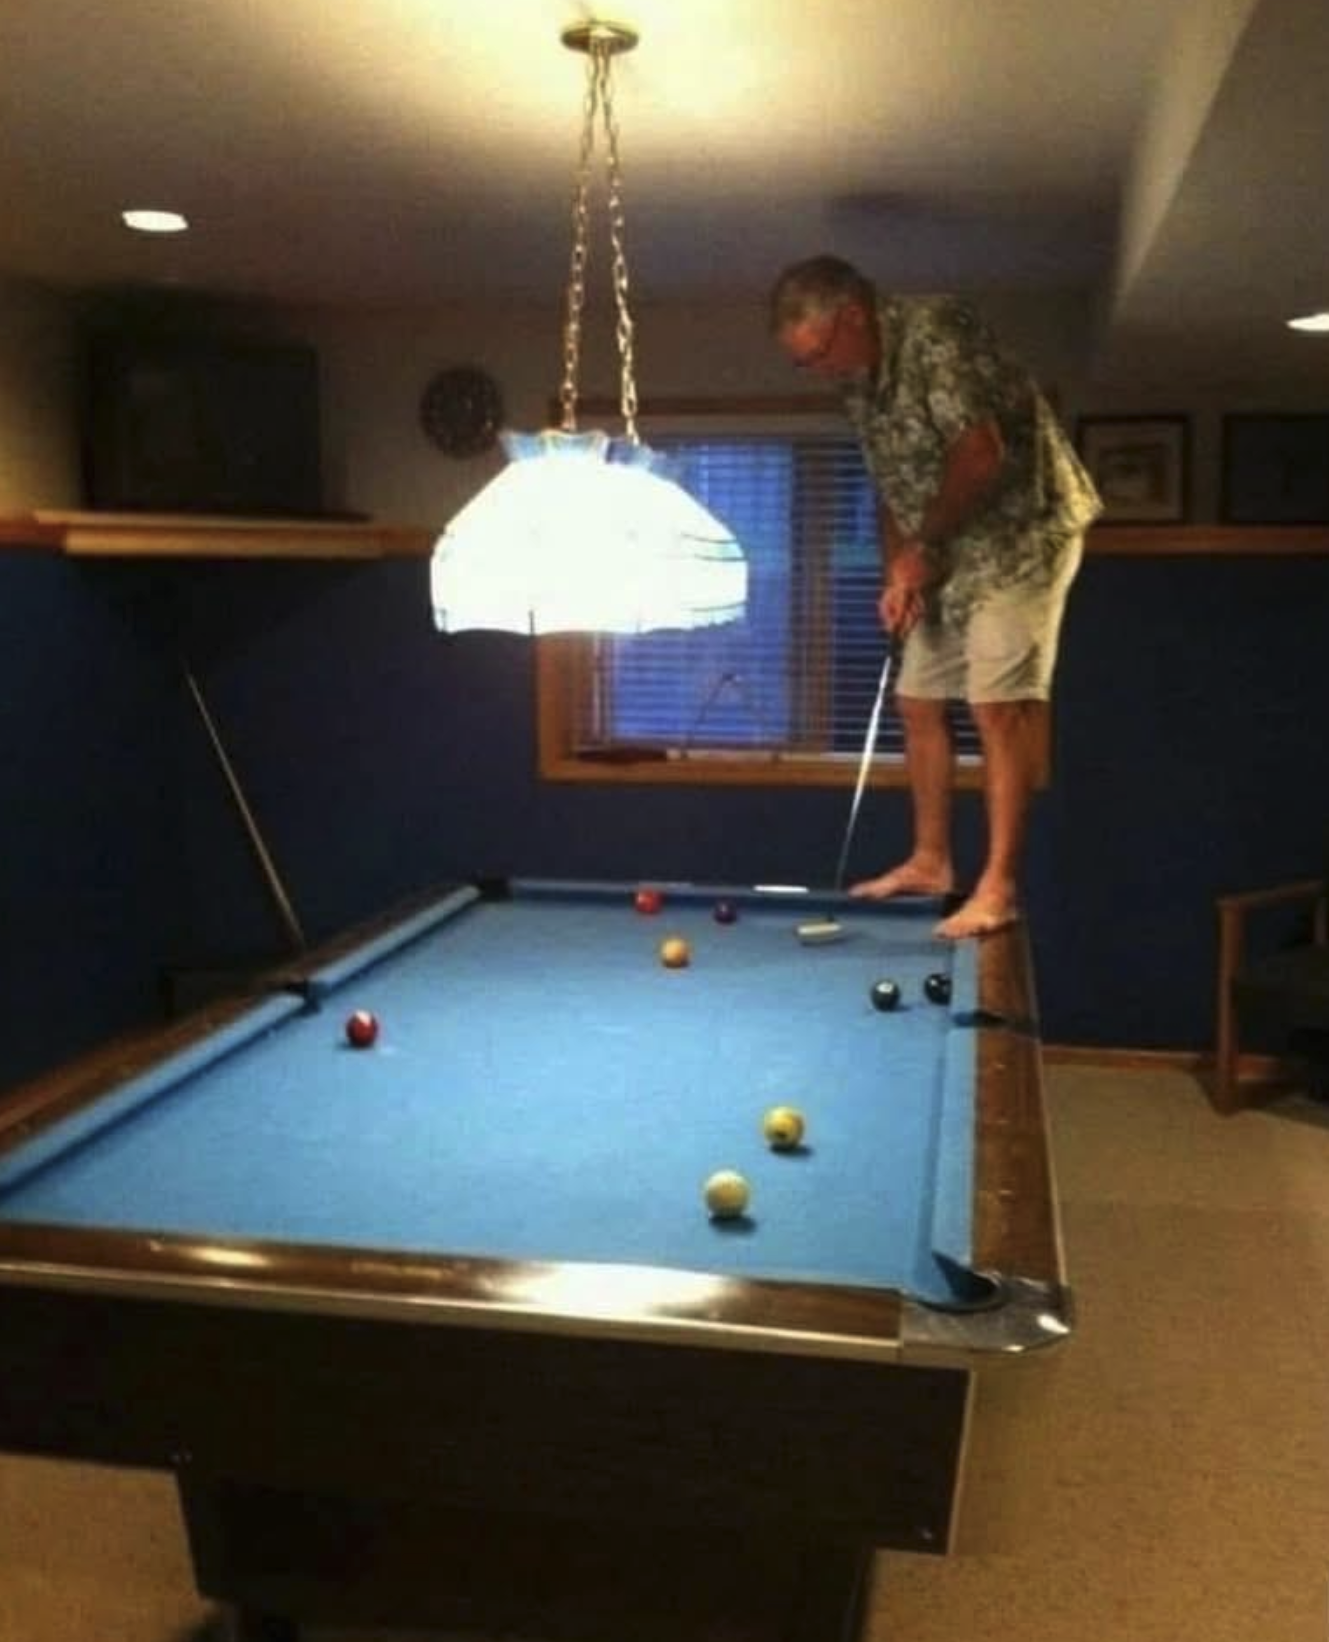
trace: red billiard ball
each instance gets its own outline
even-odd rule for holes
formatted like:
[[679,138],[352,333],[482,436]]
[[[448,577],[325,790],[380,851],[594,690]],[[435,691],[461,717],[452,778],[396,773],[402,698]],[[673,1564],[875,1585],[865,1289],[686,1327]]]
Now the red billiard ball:
[[726,900],[718,900],[713,909],[713,917],[716,922],[723,925],[732,924],[737,920],[738,914],[737,908],[733,902]]
[[371,1012],[364,1010],[356,1010],[347,1019],[345,1025],[345,1033],[348,1043],[354,1048],[367,1048],[376,1041],[379,1031],[378,1019]]
[[660,891],[652,889],[641,889],[636,892],[634,899],[634,905],[639,914],[652,915],[659,913],[663,906],[663,897]]

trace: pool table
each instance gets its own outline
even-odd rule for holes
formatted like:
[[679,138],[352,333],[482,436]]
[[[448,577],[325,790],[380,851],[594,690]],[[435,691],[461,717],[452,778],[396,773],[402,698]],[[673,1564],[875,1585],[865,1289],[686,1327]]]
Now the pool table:
[[[1028,945],[1022,927],[957,946],[931,936],[938,908],[924,901],[868,903],[792,888],[662,884],[659,912],[638,911],[634,884],[509,881],[453,886],[267,974],[247,991],[10,1092],[0,1115],[0,1447],[174,1472],[201,1591],[234,1604],[243,1637],[295,1637],[301,1623],[422,1624],[571,1639],[684,1637],[846,1642],[860,1634],[874,1549],[948,1549],[975,1374],[1053,1347],[1072,1329],[1048,1149]],[[752,1190],[746,1213],[714,1219],[702,1183],[718,1168],[741,1171]],[[807,1120],[801,1144],[778,1151],[765,1142],[763,1115],[792,1104]],[[354,1048],[344,1028],[354,1010],[377,1017],[376,1041]],[[662,964],[665,938],[685,940],[690,962]],[[875,981],[898,984],[898,1006],[874,1007]]]

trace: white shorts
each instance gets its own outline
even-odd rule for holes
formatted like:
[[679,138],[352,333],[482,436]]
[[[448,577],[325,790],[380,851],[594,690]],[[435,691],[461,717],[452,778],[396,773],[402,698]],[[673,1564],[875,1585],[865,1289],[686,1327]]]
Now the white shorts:
[[1079,553],[1072,556],[1065,572],[1050,587],[1002,590],[975,604],[962,625],[930,617],[919,622],[908,635],[897,684],[900,695],[926,699],[962,699],[973,703],[1049,699],[1067,593],[1079,563]]

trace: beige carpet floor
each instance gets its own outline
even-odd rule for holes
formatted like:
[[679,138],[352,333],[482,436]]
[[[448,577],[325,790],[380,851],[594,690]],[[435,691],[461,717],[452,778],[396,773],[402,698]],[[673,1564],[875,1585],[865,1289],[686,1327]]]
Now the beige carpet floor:
[[[981,1387],[958,1550],[947,1559],[881,1555],[866,1642],[1294,1642],[1329,1639],[1329,1108],[1290,1098],[1268,1109],[1217,1118],[1187,1075],[1073,1066],[1048,1072],[1069,1267],[1078,1296],[1079,1326],[1073,1342],[1043,1360],[994,1373]],[[215,1642],[226,1629],[195,1593],[169,1479],[0,1456],[0,1642]],[[312,1642],[353,1642],[348,1633],[317,1632]]]

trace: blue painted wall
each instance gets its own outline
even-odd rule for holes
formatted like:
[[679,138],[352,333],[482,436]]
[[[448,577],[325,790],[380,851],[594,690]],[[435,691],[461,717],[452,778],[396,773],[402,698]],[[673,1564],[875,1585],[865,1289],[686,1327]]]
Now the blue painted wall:
[[141,636],[146,586],[124,577],[112,596],[58,557],[9,551],[0,559],[0,985],[4,1026],[0,1033],[0,1085],[81,1049],[156,1008],[155,956],[161,947],[169,901],[173,850],[164,805],[162,753],[166,743],[160,675]]
[[1039,819],[1030,896],[1038,951],[1040,992],[1049,1038],[1071,1043],[1197,1048],[1212,1043],[1215,941],[1214,895],[1322,872],[1329,849],[1329,558],[1097,558],[1089,556],[1068,608],[1059,685],[1056,779]]
[[[845,791],[589,788],[536,780],[533,661],[524,640],[482,634],[442,640],[430,630],[423,563],[150,566],[77,563],[13,551],[0,556],[1,947],[8,1026],[0,1041],[0,1088],[155,1013],[160,962],[281,956],[284,939],[179,672],[184,658],[198,677],[307,933],[316,938],[429,884],[479,872],[827,881],[834,867],[848,806]],[[1329,558],[1131,559],[1090,556],[1068,610],[1056,726],[1055,779],[1033,820],[1028,893],[1046,1035],[1053,1042],[1135,1047],[1202,1047],[1212,1039],[1213,895],[1319,870],[1329,826]],[[908,839],[905,796],[878,792],[865,801],[853,871],[887,865]],[[972,866],[982,841],[980,805],[967,794],[957,804],[962,857]]]

